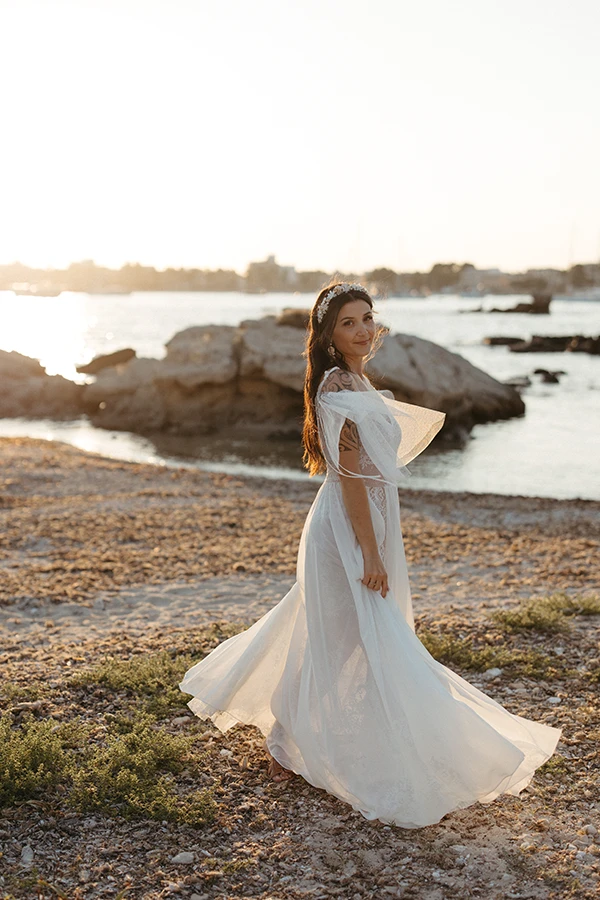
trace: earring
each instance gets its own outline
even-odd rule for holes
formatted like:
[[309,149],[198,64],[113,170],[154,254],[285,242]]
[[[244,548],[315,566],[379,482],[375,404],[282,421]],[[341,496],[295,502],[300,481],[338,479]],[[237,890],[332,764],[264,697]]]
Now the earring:
[[328,348],[328,353],[333,359],[336,355],[336,351],[337,352],[333,344],[334,343],[331,343]]

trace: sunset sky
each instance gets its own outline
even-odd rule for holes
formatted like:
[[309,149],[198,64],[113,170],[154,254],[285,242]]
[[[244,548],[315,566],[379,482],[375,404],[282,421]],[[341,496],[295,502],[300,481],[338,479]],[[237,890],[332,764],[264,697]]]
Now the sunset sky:
[[247,263],[274,253],[280,263],[303,269],[363,270],[384,264],[399,270],[428,269],[435,261],[454,261],[515,271],[537,266],[562,266],[600,259],[600,3],[589,0],[285,0],[0,0],[2,110],[0,152],[0,261],[62,266],[84,258],[115,267],[132,260],[151,265],[246,269]]

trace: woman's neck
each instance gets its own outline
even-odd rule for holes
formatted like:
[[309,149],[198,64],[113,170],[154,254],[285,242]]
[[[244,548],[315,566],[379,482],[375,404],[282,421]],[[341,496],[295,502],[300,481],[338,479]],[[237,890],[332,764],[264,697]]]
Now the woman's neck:
[[362,356],[357,358],[351,358],[345,360],[347,365],[351,372],[361,377],[365,376],[364,375],[364,362]]

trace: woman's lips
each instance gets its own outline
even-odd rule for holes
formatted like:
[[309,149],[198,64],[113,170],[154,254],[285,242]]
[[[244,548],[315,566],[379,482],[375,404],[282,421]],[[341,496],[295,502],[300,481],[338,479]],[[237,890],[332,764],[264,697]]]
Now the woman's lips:
[[370,340],[366,340],[364,341],[356,341],[355,343],[362,346],[372,343],[371,342]]

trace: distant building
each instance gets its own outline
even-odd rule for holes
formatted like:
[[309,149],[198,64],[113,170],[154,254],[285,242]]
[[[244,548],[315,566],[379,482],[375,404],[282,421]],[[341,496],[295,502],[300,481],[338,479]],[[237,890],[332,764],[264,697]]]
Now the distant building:
[[565,288],[565,273],[559,270],[551,268],[543,268],[541,269],[529,269],[525,272],[525,276],[530,279],[539,279],[540,282],[544,282],[548,291],[553,292],[562,292]]
[[293,291],[297,289],[298,278],[295,268],[291,266],[281,266],[275,262],[275,256],[271,255],[263,262],[251,262],[248,266],[246,277],[246,290],[253,291]]
[[497,293],[506,292],[509,288],[510,276],[497,268],[485,269],[478,269],[469,264],[462,267],[456,287],[457,292],[468,292],[473,291]]
[[296,290],[301,293],[319,293],[325,285],[329,282],[330,278],[329,274],[320,270],[302,271],[296,273]]

